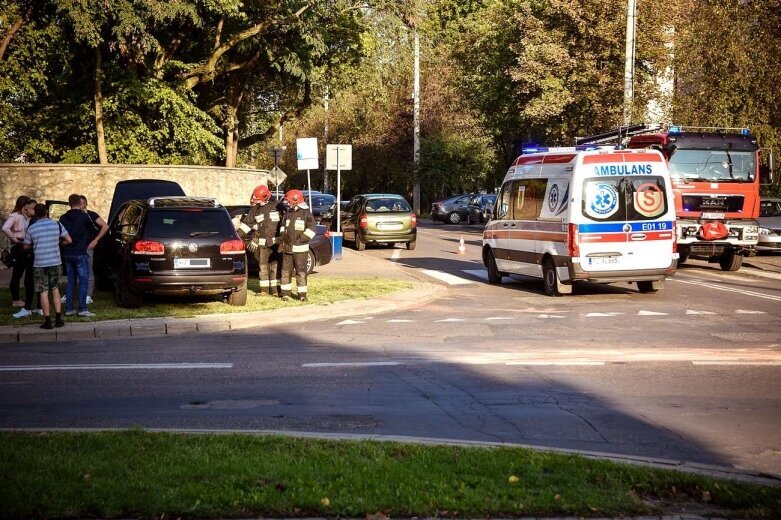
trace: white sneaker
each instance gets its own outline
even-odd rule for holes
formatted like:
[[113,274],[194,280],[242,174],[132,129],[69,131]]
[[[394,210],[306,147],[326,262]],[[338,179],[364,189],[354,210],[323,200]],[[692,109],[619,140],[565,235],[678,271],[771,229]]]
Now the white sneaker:
[[66,303],[67,301],[67,296],[62,296],[61,299],[61,303]]
[[22,308],[17,312],[12,315],[13,317],[18,319],[28,317],[32,315],[31,311],[24,308]]
[[78,312],[78,316],[83,317],[94,317],[97,315],[87,310],[85,310],[83,311]]
[[43,310],[39,308],[32,310],[32,314],[36,314],[40,316],[43,316]]
[[65,314],[67,316],[72,316],[76,314],[76,311],[74,310],[70,310],[72,311],[66,311]]
[[86,301],[87,304],[92,304],[93,302],[93,300],[91,296],[87,296]]

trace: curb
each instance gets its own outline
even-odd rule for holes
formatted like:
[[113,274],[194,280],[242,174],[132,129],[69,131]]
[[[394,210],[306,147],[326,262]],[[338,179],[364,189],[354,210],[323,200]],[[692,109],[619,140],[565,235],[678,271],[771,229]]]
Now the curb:
[[224,314],[212,314],[189,318],[156,317],[152,318],[102,321],[91,323],[73,323],[61,329],[41,330],[36,326],[18,327],[6,326],[0,327],[0,344],[67,341],[125,337],[151,337],[195,333],[206,333],[269,327],[280,325],[361,315],[372,315],[416,306],[441,296],[448,290],[445,286],[424,282],[411,282],[416,286],[412,289],[405,290],[374,298],[342,301],[327,305],[308,305],[264,311]]
[[[781,488],[781,476],[729,466],[721,466],[678,460],[561,448],[515,443],[492,442],[395,435],[334,433],[278,430],[215,429],[140,428],[143,432],[162,433],[172,433],[194,435],[239,435],[280,436],[294,438],[344,441],[367,441],[390,442],[436,446],[472,447],[493,448],[520,448],[539,452],[581,456],[587,458],[650,468],[668,470],[777,488]],[[44,433],[48,432],[83,433],[137,431],[139,428],[0,428],[0,432],[17,432]]]

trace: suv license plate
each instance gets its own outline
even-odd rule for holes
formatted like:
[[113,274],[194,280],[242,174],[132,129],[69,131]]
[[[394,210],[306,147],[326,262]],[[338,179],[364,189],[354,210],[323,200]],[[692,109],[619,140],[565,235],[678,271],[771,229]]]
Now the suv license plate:
[[720,220],[725,218],[725,213],[709,212],[703,212],[701,216],[702,219],[715,219]]
[[619,260],[618,257],[588,257],[588,265],[603,265],[618,264]]
[[174,258],[174,268],[211,268],[210,259],[206,258],[201,259],[197,258]]

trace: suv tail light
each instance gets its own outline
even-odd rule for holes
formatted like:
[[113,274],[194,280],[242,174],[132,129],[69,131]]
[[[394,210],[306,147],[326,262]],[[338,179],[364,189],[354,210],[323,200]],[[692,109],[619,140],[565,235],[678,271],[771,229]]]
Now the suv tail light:
[[411,227],[414,228],[416,227],[417,220],[417,216],[414,214],[412,214],[411,219]]
[[220,243],[220,254],[240,254],[245,252],[245,247],[243,241],[239,239],[227,241]]
[[362,229],[367,229],[368,227],[368,220],[367,215],[363,214],[359,216],[359,227]]
[[160,242],[148,240],[139,240],[133,244],[132,251],[133,254],[150,255],[163,255],[165,251],[164,245]]
[[578,225],[576,224],[570,223],[568,227],[567,242],[568,255],[571,257],[578,257],[580,256],[578,236]]
[[331,237],[330,230],[326,229],[324,233],[324,237],[327,239],[330,239]]

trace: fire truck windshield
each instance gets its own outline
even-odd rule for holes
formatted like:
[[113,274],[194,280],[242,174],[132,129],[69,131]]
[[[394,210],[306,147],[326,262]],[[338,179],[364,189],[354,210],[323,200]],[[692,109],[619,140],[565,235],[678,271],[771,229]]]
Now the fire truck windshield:
[[754,152],[744,151],[711,150],[693,149],[683,149],[677,148],[672,154],[669,161],[670,176],[690,180],[729,182],[749,182],[754,180],[756,165]]

